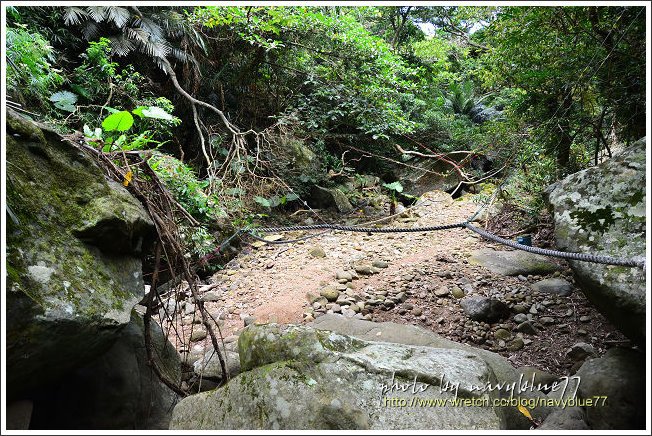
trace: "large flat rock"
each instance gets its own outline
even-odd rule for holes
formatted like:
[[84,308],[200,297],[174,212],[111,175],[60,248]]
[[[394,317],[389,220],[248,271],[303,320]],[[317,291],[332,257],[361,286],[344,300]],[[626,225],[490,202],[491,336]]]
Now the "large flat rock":
[[482,249],[473,252],[468,260],[470,264],[482,266],[497,274],[508,276],[525,275],[539,275],[548,274],[553,272],[559,270],[559,266],[553,262],[547,257],[519,250],[509,251],[499,251],[491,249]]

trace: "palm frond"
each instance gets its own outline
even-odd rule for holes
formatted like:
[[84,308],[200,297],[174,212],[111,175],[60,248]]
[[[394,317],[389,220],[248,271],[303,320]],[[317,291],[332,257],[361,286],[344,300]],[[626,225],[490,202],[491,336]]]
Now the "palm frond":
[[124,35],[120,35],[118,36],[109,38],[111,41],[111,48],[113,53],[118,55],[122,57],[127,55],[136,48],[133,42]]
[[80,24],[84,19],[88,17],[88,13],[84,10],[80,8],[76,7],[66,7],[64,11],[64,22],[67,26]]
[[82,33],[85,39],[90,41],[95,39],[100,35],[100,31],[101,29],[99,24],[93,21],[89,21],[84,27],[82,30]]
[[99,23],[106,20],[107,14],[107,7],[103,6],[87,6],[86,9],[90,18]]
[[125,26],[131,16],[129,10],[123,7],[115,6],[111,6],[107,8],[107,14],[108,20],[114,22],[115,26],[121,29]]

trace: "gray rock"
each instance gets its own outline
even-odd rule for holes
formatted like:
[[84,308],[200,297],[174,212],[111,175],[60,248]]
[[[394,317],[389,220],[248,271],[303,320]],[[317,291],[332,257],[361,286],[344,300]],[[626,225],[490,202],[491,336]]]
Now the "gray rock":
[[374,272],[371,266],[369,265],[357,265],[356,267],[355,265],[355,270],[358,274],[369,275],[373,274]]
[[440,287],[434,290],[434,292],[437,297],[443,297],[448,295],[449,293],[449,291],[447,287],[443,286]]
[[[123,330],[114,345],[101,357],[68,374],[61,382],[45,389],[36,403],[32,422],[33,428],[88,430],[99,429],[105,430],[168,429],[172,410],[178,399],[177,395],[158,378],[149,365],[144,343],[144,325],[142,317],[134,309],[130,322]],[[154,359],[165,376],[178,387],[181,382],[181,364],[179,355],[156,322],[152,320],[150,326]]]
[[528,321],[527,315],[526,315],[523,313],[517,313],[514,317],[514,322],[519,323],[519,324],[523,322]]
[[583,408],[579,407],[568,407],[555,410],[549,415],[537,429],[538,430],[561,430],[565,431],[576,430],[591,430],[586,421],[586,414]]
[[[219,380],[223,379],[222,370],[218,356],[211,348],[204,356],[193,364],[194,373],[204,378]],[[227,374],[231,378],[239,374],[241,369],[239,355],[237,352],[222,350],[224,360]]]
[[518,314],[525,314],[527,311],[528,313],[528,308],[524,305],[520,304],[516,304],[513,308],[513,311]]
[[353,278],[351,273],[346,271],[341,270],[336,273],[336,277],[338,280],[342,280],[351,281],[352,279]]
[[325,298],[330,302],[332,302],[336,301],[340,294],[340,292],[333,287],[331,286],[327,286],[320,290],[320,295]]
[[[618,258],[645,258],[646,250],[645,232],[646,226],[646,142],[644,137],[602,164],[576,173],[549,188],[548,200],[554,209],[555,237],[557,246],[562,250],[606,255]],[[642,268],[632,268],[577,261],[570,261],[577,284],[589,299],[607,318],[627,336],[640,345],[645,344],[646,309],[645,272]]]
[[395,382],[408,384],[416,377],[417,386],[423,386],[431,398],[453,399],[453,392],[439,392],[440,374],[445,374],[450,383],[459,384],[459,395],[465,398],[477,398],[479,402],[493,394],[473,392],[472,386],[484,384],[494,376],[486,363],[458,350],[368,342],[330,332],[295,326],[280,327],[274,324],[247,328],[240,336],[239,347],[243,372],[222,388],[183,399],[175,408],[170,429],[381,429],[392,428],[415,429],[499,429],[503,427],[502,408],[476,407],[471,415],[462,407],[445,406],[432,408],[392,406],[385,397],[408,400],[415,396],[409,392],[382,391],[383,384],[388,387]]
[[245,327],[246,327],[256,322],[256,318],[253,316],[243,316],[242,319]]
[[6,385],[8,399],[19,398],[22,392],[59,381],[65,374],[103,355],[113,344],[123,328],[129,323],[133,306],[142,299],[144,286],[142,275],[141,255],[153,238],[154,226],[144,208],[120,183],[108,182],[104,174],[88,156],[53,132],[8,110],[5,122],[7,127],[5,141],[7,164],[7,179],[12,181],[7,193],[7,205],[17,220],[6,220],[6,302],[4,307],[6,324]]
[[556,323],[555,319],[551,317],[544,316],[539,318],[539,322],[544,325],[551,325]]
[[482,249],[472,253],[469,259],[469,264],[482,266],[497,274],[509,276],[546,274],[551,273],[559,269],[557,265],[544,256],[529,253],[521,250],[507,251],[498,251],[490,249]]
[[494,337],[499,340],[503,340],[506,341],[511,338],[511,334],[508,330],[500,328],[501,329],[497,329],[494,333]]
[[316,247],[311,248],[309,252],[310,255],[315,258],[322,258],[326,257],[326,254],[323,248],[319,246],[314,246]]
[[535,292],[557,295],[564,296],[569,296],[572,292],[572,285],[564,279],[556,278],[549,278],[534,283],[530,286]]
[[423,309],[419,307],[415,307],[412,311],[412,314],[417,317],[422,315],[423,313]]
[[522,338],[517,337],[511,341],[507,344],[507,349],[510,351],[517,351],[523,348],[524,346],[524,342]]
[[201,298],[202,301],[207,302],[220,301],[221,299],[221,295],[219,292],[215,291],[209,291],[205,293],[204,293]]
[[202,340],[206,338],[207,334],[206,330],[202,329],[195,329],[192,333],[190,337],[190,341],[193,342],[197,342]]
[[602,358],[587,360],[576,374],[581,380],[579,387],[579,397],[584,398],[593,398],[597,396],[608,397],[603,405],[601,400],[596,407],[586,407],[587,422],[593,430],[617,430],[634,429],[641,430],[645,429],[646,411],[645,403],[647,382],[646,377],[645,354],[632,349],[620,348],[612,348],[606,352]]
[[[402,344],[461,350],[475,356],[489,365],[494,373],[498,383],[519,383],[519,375],[506,358],[495,353],[479,348],[475,348],[465,344],[449,340],[438,335],[434,332],[410,325],[405,325],[388,322],[379,323],[357,320],[347,320],[335,315],[326,315],[315,320],[313,324],[316,328],[333,331],[341,334],[355,337],[362,340],[371,341],[378,341]],[[507,429],[530,429],[531,423],[515,408],[504,408]],[[539,413],[538,408],[530,411],[537,417]],[[519,391],[517,396],[527,396],[527,392],[523,393]]]
[[380,269],[388,268],[388,263],[382,260],[375,260],[372,262],[372,266],[376,268],[382,268]]
[[465,313],[473,320],[492,323],[509,316],[509,309],[506,304],[498,300],[477,296],[473,297],[466,297],[460,300],[460,304]]
[[515,329],[516,331],[521,332],[526,334],[537,335],[539,332],[535,326],[534,325],[532,321],[527,320],[518,324]]
[[596,357],[597,353],[595,349],[592,345],[583,342],[579,342],[571,346],[566,352],[566,357],[571,360],[576,362],[584,360],[588,357]]
[[342,190],[338,188],[326,188],[316,185],[315,184],[311,190],[310,198],[315,207],[322,208],[335,208],[342,213],[348,213],[352,211],[353,207]]

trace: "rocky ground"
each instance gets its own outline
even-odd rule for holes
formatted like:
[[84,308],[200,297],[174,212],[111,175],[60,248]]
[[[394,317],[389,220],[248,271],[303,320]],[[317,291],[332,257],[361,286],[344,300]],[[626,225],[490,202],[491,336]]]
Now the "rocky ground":
[[[234,349],[237,332],[250,322],[306,323],[325,313],[340,313],[344,316],[417,325],[433,331],[446,338],[494,351],[508,358],[515,367],[530,366],[560,376],[574,372],[587,355],[600,355],[611,347],[629,342],[597,312],[575,286],[568,266],[561,261],[542,262],[521,259],[522,252],[516,250],[516,266],[523,271],[493,271],[478,263],[493,264],[501,254],[490,250],[511,250],[483,240],[468,230],[456,229],[436,232],[378,234],[331,232],[308,240],[286,245],[273,245],[251,240],[226,268],[210,278],[201,289],[207,310],[215,319],[225,340],[227,349]],[[397,219],[383,225],[410,227],[460,222],[472,214],[479,206],[468,196],[454,201],[448,194],[436,191],[425,195],[416,206]],[[183,291],[180,298],[167,300],[168,308],[177,310],[182,314],[174,323],[162,322],[172,340],[190,365],[212,349],[194,305],[183,298]],[[305,234],[289,233],[282,235],[271,235],[270,239],[293,239]],[[336,223],[335,217],[322,217]]]

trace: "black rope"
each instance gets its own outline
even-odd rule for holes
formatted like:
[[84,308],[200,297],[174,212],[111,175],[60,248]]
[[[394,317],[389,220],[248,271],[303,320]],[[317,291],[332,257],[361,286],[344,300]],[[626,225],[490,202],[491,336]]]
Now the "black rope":
[[464,223],[464,227],[480,235],[485,238],[519,250],[551,257],[555,257],[588,262],[623,266],[634,267],[639,267],[645,269],[645,261],[637,259],[621,259],[603,255],[597,255],[585,253],[565,252],[524,245],[503,238],[467,223]]
[[396,227],[376,228],[368,227],[348,226],[333,224],[323,224],[296,226],[258,228],[257,231],[267,233],[273,233],[295,231],[318,230],[335,230],[351,232],[372,233],[404,233],[425,232],[451,229],[464,227],[464,223],[451,224],[434,226],[408,228],[404,227]]
[[245,233],[254,238],[269,244],[285,244],[297,242],[319,236],[332,230],[351,232],[372,233],[406,233],[425,232],[463,228],[470,230],[489,240],[517,249],[546,256],[588,262],[621,266],[645,268],[645,261],[641,259],[622,259],[604,255],[598,255],[585,253],[565,252],[523,245],[503,238],[472,225],[468,221],[443,225],[406,228],[400,227],[373,228],[369,227],[348,226],[333,224],[324,224],[259,228],[255,231],[267,233],[275,233],[297,231],[324,230],[324,232],[291,240],[269,241],[254,234],[249,230],[243,229],[236,233]]

